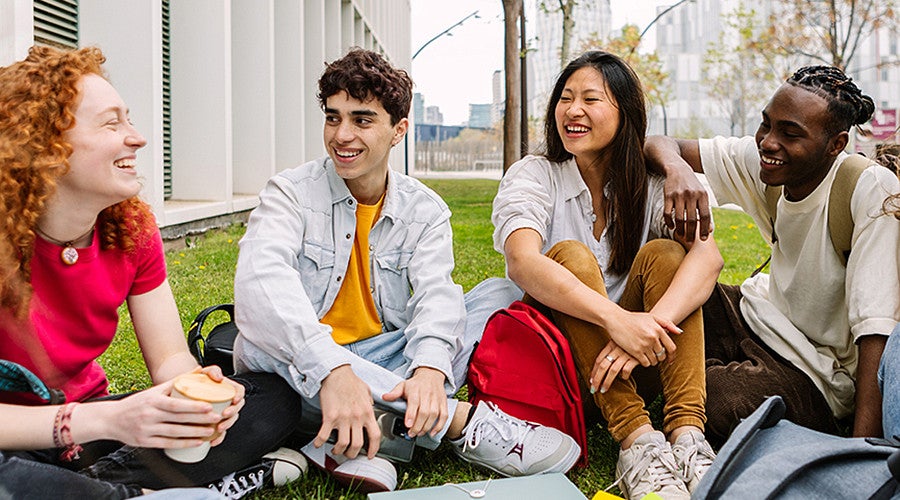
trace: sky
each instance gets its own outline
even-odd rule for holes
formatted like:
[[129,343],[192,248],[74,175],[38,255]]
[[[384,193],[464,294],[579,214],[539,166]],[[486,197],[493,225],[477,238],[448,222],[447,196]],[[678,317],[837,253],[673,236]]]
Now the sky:
[[[415,91],[423,94],[426,106],[439,106],[444,116],[444,125],[458,125],[468,120],[468,103],[491,103],[492,77],[494,70],[503,70],[503,17],[501,0],[455,0],[451,2],[435,0],[411,0],[412,48],[413,53],[424,46],[430,39],[477,10],[478,18],[470,18],[461,25],[452,29],[449,35],[444,35],[425,46],[412,62],[412,77],[415,83]],[[642,29],[654,18],[656,5],[671,5],[673,1],[647,0],[611,0],[612,26],[614,31],[626,23],[636,24]],[[645,43],[656,39],[652,27],[645,37]]]

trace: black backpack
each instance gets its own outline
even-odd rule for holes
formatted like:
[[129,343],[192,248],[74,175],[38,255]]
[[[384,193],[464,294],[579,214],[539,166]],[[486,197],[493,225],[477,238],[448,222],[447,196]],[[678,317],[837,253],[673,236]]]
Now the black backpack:
[[[234,373],[233,360],[233,347],[238,331],[237,327],[234,321],[234,304],[219,304],[205,309],[199,313],[191,325],[187,335],[187,340],[190,351],[200,364],[202,366],[216,365],[220,366],[224,375],[229,376]],[[225,311],[228,315],[228,321],[220,323],[213,327],[204,338],[202,332],[208,316],[217,311]]]

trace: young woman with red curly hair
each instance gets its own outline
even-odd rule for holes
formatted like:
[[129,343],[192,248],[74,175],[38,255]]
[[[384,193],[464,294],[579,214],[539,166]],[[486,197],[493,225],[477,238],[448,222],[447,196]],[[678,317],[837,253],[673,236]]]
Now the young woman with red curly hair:
[[[5,429],[0,435],[0,497],[36,497],[83,494],[85,498],[125,498],[142,494],[147,489],[210,485],[222,490],[259,486],[271,477],[272,459],[260,459],[292,431],[301,408],[296,394],[280,377],[268,374],[249,374],[226,380],[219,367],[200,368],[188,351],[173,295],[166,276],[161,237],[149,207],[137,197],[142,185],[135,167],[138,151],[147,141],[131,124],[125,103],[103,75],[104,56],[96,47],[70,51],[35,47],[24,60],[0,69],[0,361],[5,366],[22,367],[64,397],[64,404],[50,404],[28,391],[0,391],[0,417]],[[119,306],[125,301],[154,387],[120,397],[108,397],[108,381],[96,358],[109,346],[116,332]],[[219,415],[209,403],[170,398],[173,377],[191,371],[203,372],[215,380],[225,380],[236,388],[232,404]],[[164,455],[162,449],[196,446],[219,430],[207,459],[193,464],[175,462]],[[244,482],[221,479],[229,475]]]

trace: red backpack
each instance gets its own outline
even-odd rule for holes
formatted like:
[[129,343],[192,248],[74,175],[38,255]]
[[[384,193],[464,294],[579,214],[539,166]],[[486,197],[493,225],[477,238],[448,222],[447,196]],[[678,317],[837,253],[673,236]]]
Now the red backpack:
[[468,394],[470,402],[476,404],[481,400],[493,402],[501,409],[512,416],[558,429],[574,438],[582,450],[577,466],[587,466],[587,449],[585,425],[581,395],[574,362],[567,340],[552,322],[534,308],[518,300],[507,308],[499,310],[490,317],[481,340],[475,348],[468,369]]

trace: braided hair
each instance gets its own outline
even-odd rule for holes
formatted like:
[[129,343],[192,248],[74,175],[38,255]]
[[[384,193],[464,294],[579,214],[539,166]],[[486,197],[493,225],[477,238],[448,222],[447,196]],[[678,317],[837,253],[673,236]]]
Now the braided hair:
[[850,77],[838,68],[831,66],[818,65],[800,68],[788,79],[787,83],[807,90],[825,99],[828,103],[828,110],[833,118],[829,132],[833,134],[842,131],[849,131],[850,127],[867,122],[871,117],[875,109],[872,98],[862,93]]

